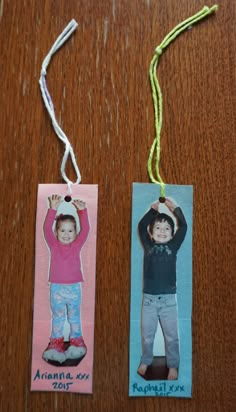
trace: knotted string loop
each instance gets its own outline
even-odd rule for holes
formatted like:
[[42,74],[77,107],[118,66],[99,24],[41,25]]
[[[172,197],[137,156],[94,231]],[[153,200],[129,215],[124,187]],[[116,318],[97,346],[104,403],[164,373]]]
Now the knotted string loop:
[[78,167],[73,149],[68,138],[59,125],[56,119],[54,109],[53,103],[51,97],[47,88],[46,80],[47,68],[50,62],[52,57],[68,39],[76,29],[78,26],[77,22],[73,18],[70,22],[59,36],[51,48],[49,52],[45,58],[42,64],[41,73],[39,81],[41,91],[44,102],[50,117],[51,117],[53,127],[58,137],[65,145],[65,150],[62,161],[61,166],[61,173],[62,177],[68,186],[68,191],[71,195],[71,187],[73,183],[67,176],[65,170],[66,164],[69,156],[70,156],[77,178],[75,184],[80,183],[81,179],[81,175]]
[[[178,36],[184,31],[189,28],[194,24],[203,19],[218,9],[218,5],[214,5],[214,6],[210,8],[206,6],[196,14],[188,18],[178,25],[172,30],[168,34],[160,44],[156,47],[155,52],[150,64],[149,71],[150,82],[151,86],[154,110],[155,137],[151,147],[147,165],[148,169],[148,173],[151,181],[154,183],[160,184],[160,197],[165,198],[165,184],[160,175],[159,167],[160,159],[160,142],[162,123],[162,94],[158,79],[156,73],[158,62],[161,55],[164,50]],[[153,173],[154,154],[155,156],[155,170]]]

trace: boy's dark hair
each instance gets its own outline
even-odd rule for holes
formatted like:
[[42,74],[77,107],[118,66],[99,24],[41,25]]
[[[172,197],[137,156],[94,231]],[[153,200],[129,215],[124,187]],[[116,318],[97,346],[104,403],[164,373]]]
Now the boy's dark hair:
[[157,222],[161,222],[165,221],[171,226],[172,236],[174,235],[174,222],[172,218],[168,215],[164,213],[159,213],[153,217],[150,223],[149,228],[150,233],[153,234],[153,228],[155,223]]
[[70,221],[74,224],[75,228],[76,231],[76,225],[77,227],[75,217],[71,215],[65,215],[61,214],[56,217],[56,225],[55,229],[58,230],[60,223],[61,222],[68,220]]

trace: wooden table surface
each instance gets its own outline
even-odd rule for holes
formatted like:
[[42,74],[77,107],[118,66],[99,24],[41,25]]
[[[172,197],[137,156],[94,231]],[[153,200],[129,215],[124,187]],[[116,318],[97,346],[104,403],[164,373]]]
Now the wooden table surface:
[[[103,411],[108,412],[133,411],[200,411],[229,412],[235,410],[235,255],[233,249],[235,233],[235,167],[236,39],[236,2],[231,0],[218,0],[219,11],[179,37],[161,57],[158,74],[164,98],[161,169],[164,180],[171,184],[194,184],[193,290],[193,399],[143,398],[128,398],[128,363],[130,280],[130,238],[132,182],[149,182],[146,167],[147,160],[154,134],[153,108],[148,75],[149,63],[156,46],[175,25],[202,8],[205,3],[199,0],[43,0],[0,0],[0,113],[1,135],[0,164],[1,193],[0,284],[0,330],[1,342],[0,361],[0,411]],[[57,36],[73,17],[80,24],[75,34],[54,58],[48,72],[48,86],[54,101],[57,118],[71,140],[82,175],[82,183],[99,184],[96,291],[94,390],[92,395],[30,391],[33,289],[34,285],[34,243],[37,187],[38,183],[61,183],[60,166],[64,148],[55,136],[41,98],[38,82],[42,61]],[[70,178],[75,179],[71,165],[66,169]]]

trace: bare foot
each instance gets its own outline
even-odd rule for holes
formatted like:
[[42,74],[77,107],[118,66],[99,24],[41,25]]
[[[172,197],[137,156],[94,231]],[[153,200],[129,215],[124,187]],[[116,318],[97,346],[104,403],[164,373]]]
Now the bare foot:
[[177,368],[169,368],[169,371],[167,379],[170,380],[177,380],[178,376],[178,372]]
[[137,371],[139,375],[140,374],[142,376],[144,376],[146,372],[148,366],[142,363],[140,363],[140,364]]

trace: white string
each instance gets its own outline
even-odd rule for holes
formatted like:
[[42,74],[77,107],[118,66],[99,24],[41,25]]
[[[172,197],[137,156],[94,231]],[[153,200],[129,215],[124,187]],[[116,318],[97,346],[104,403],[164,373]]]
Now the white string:
[[65,150],[62,161],[61,166],[61,171],[62,177],[68,185],[68,190],[71,195],[71,187],[73,183],[66,175],[65,171],[66,163],[70,154],[71,159],[77,178],[75,184],[79,184],[81,181],[81,176],[76,160],[74,152],[69,140],[59,125],[56,119],[52,100],[47,88],[46,80],[47,68],[50,62],[53,55],[67,40],[76,29],[78,24],[73,18],[70,23],[66,27],[56,40],[49,52],[45,58],[42,64],[41,72],[39,82],[42,95],[44,102],[50,117],[51,117],[53,127],[58,137],[65,145]]

